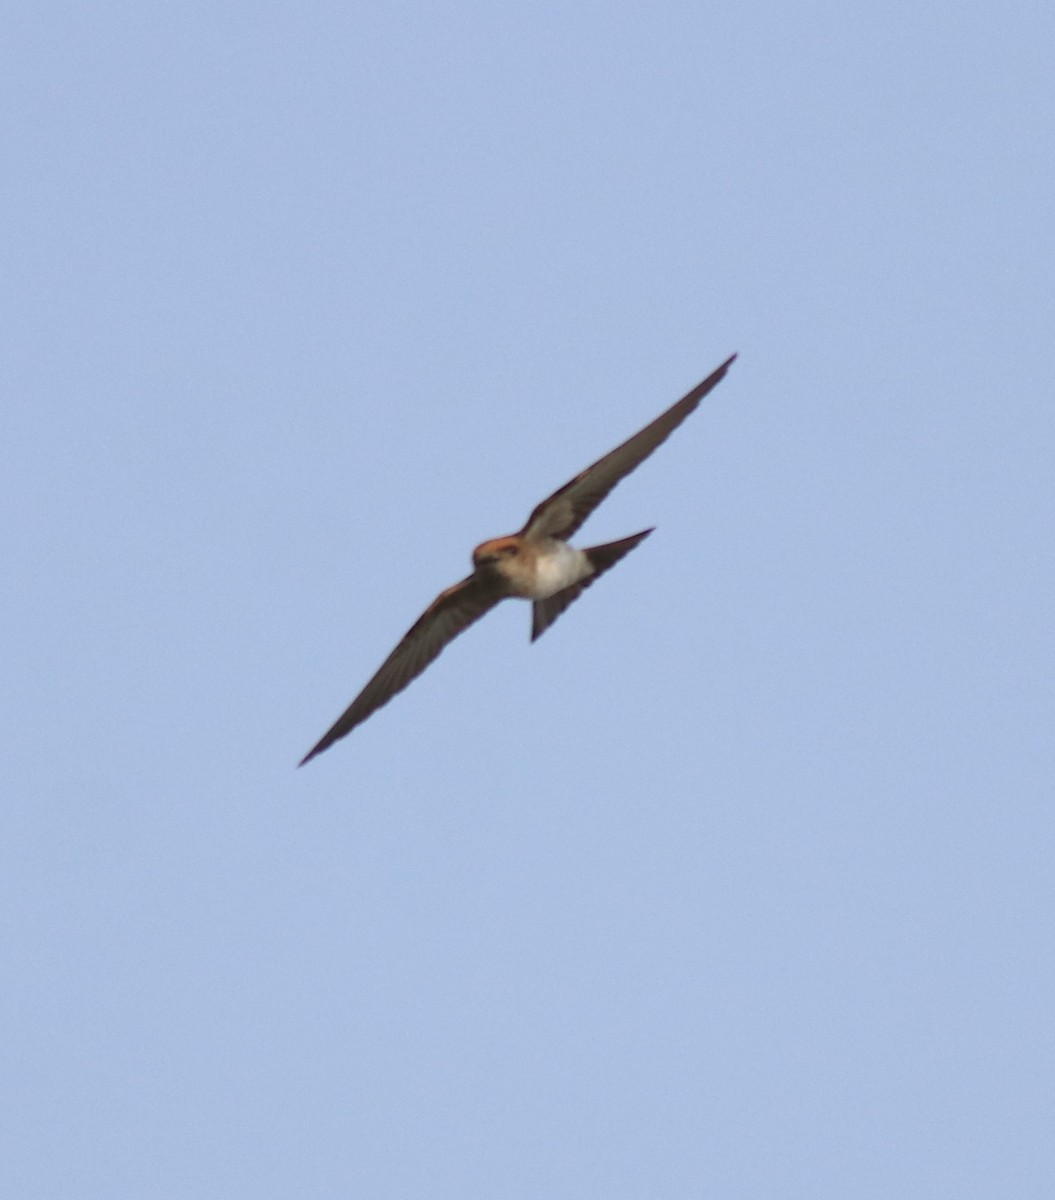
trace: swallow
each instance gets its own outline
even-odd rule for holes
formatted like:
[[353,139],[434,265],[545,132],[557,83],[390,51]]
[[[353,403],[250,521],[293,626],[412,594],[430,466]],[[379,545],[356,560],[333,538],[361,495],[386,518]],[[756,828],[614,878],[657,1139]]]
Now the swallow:
[[606,496],[677,428],[720,381],[738,356],[734,355],[651,423],[572,479],[536,507],[520,532],[488,540],[477,546],[472,554],[473,571],[469,576],[439,594],[409,630],[351,704],[298,765],[302,766],[358,726],[423,672],[445,646],[503,599],[514,597],[532,601],[533,614],[531,640],[535,641],[592,583],[652,533],[652,528],[608,544],[582,549],[571,546],[568,541]]

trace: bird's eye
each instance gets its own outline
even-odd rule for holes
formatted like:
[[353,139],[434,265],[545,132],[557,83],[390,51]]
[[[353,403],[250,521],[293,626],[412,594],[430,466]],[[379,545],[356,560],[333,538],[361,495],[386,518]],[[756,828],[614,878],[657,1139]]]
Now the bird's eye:
[[515,556],[518,552],[518,547],[514,545],[506,546],[505,550],[506,554],[510,556]]

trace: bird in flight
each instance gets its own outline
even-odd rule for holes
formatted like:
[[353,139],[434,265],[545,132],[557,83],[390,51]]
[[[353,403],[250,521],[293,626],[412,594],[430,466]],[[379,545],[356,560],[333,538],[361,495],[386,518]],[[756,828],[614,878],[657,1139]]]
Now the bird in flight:
[[567,542],[612,489],[660,445],[696,408],[701,400],[725,377],[735,354],[654,421],[579,474],[536,507],[520,532],[482,542],[473,552],[473,573],[440,594],[409,630],[353,702],[300,762],[301,767],[359,725],[426,669],[446,645],[504,598],[517,597],[533,601],[532,641],[538,638],[587,587],[654,531],[650,528],[612,543],[579,550]]

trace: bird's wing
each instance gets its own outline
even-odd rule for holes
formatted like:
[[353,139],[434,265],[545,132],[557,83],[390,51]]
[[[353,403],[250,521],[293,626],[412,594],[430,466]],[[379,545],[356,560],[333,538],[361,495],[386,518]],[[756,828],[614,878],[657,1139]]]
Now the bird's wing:
[[530,539],[549,537],[567,539],[573,534],[623,477],[632,471],[668,437],[695,409],[702,398],[722,380],[737,355],[733,355],[715,371],[650,424],[578,475],[537,506],[520,534]]
[[495,582],[472,575],[441,593],[414,624],[348,708],[298,765],[303,765],[348,733],[417,677],[439,654],[446,645],[494,606],[505,594]]

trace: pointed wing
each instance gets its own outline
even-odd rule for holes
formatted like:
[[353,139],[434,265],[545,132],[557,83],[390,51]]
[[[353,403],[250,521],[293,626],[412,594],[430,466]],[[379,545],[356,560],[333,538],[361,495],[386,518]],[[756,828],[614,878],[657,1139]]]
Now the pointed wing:
[[737,355],[733,355],[714,372],[654,421],[618,447],[589,467],[536,507],[520,533],[531,540],[546,537],[569,538],[623,477],[632,471],[666,439],[695,409],[704,396],[722,380]]
[[298,765],[302,766],[348,733],[417,677],[439,654],[446,645],[482,616],[502,598],[504,593],[496,583],[473,575],[441,593],[411,628],[349,707]]

